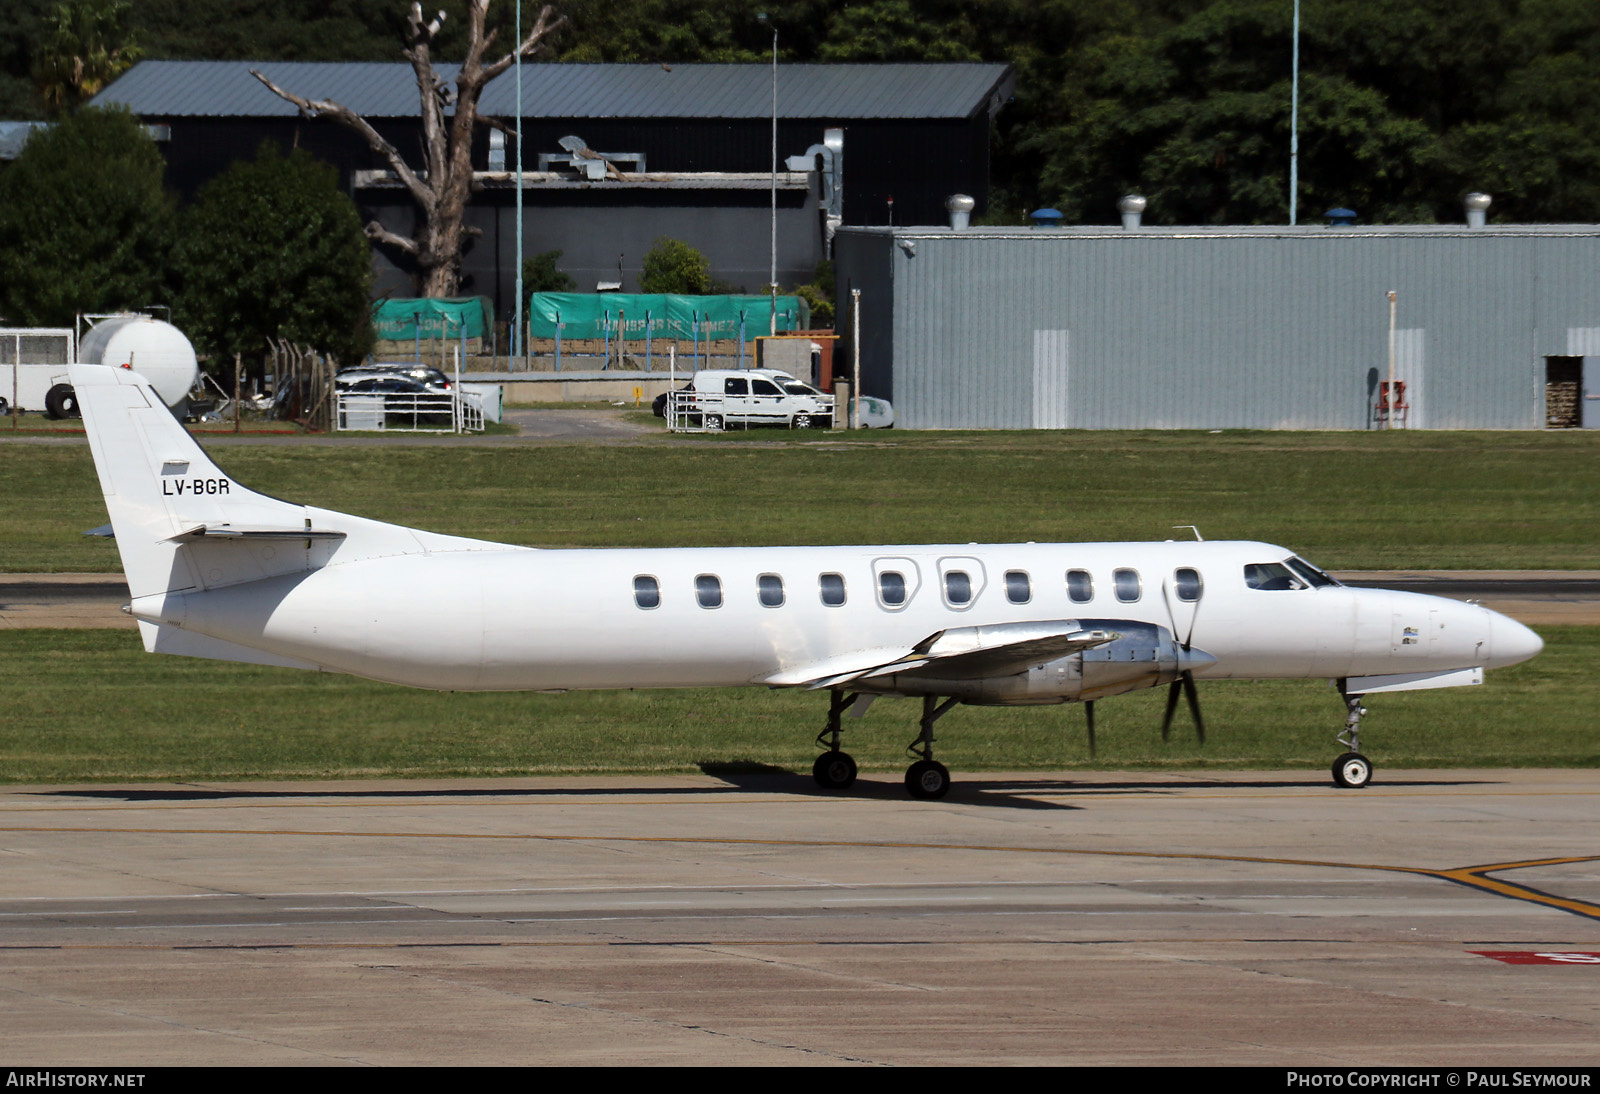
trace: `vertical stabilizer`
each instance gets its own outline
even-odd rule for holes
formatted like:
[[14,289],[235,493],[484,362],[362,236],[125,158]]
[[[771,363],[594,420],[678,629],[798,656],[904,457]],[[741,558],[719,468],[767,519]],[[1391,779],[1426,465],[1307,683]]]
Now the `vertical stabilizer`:
[[249,491],[217,468],[141,375],[127,369],[74,365],[70,370],[131,595],[135,598],[199,588],[205,577],[176,537],[204,529],[257,526],[287,529],[311,526],[306,508]]

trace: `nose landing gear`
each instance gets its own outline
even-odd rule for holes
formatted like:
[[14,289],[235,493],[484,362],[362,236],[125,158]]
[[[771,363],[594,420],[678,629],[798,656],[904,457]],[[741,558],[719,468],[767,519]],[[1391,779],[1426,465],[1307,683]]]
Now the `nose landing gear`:
[[1344,788],[1363,788],[1370,781],[1373,771],[1370,761],[1359,752],[1359,727],[1361,719],[1368,711],[1361,704],[1362,695],[1347,695],[1340,680],[1340,692],[1348,711],[1344,729],[1336,739],[1349,750],[1335,760],[1332,767],[1332,776],[1337,786]]

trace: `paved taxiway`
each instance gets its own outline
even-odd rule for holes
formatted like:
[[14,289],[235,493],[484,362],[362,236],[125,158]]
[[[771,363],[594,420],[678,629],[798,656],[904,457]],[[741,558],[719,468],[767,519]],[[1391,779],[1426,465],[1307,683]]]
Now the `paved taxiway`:
[[1509,964],[1477,952],[1600,953],[1600,784],[1591,772],[1413,771],[1388,774],[1366,791],[1336,791],[1307,773],[965,775],[943,803],[910,802],[891,775],[870,776],[848,795],[820,794],[804,776],[577,778],[408,782],[0,788],[0,1057],[12,1064],[310,1063],[1179,1064],[1592,1064],[1600,1037],[1600,963]]

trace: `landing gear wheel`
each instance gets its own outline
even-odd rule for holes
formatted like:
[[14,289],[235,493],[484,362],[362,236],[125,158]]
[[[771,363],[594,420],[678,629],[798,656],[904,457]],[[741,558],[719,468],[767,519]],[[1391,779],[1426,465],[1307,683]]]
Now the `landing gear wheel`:
[[1342,788],[1362,788],[1368,784],[1372,775],[1372,767],[1369,760],[1358,752],[1348,752],[1337,758],[1332,767],[1332,772],[1335,783]]
[[857,778],[857,766],[851,755],[842,751],[834,750],[818,755],[813,766],[813,777],[817,784],[824,789],[841,790],[850,787]]
[[52,386],[46,394],[45,403],[47,416],[53,420],[58,420],[79,417],[77,398],[74,389],[69,384],[59,383]]
[[704,428],[710,432],[721,432],[724,427],[724,419],[719,415],[705,415],[703,422]]
[[931,800],[943,798],[947,793],[951,784],[949,772],[942,764],[931,760],[921,760],[914,763],[908,768],[905,779],[907,791],[912,797]]

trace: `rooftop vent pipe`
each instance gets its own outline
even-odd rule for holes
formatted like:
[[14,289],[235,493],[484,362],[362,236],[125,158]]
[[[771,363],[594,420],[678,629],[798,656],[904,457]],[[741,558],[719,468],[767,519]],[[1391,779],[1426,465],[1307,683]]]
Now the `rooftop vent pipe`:
[[1486,213],[1492,202],[1491,196],[1481,192],[1472,192],[1464,196],[1463,203],[1465,209],[1466,221],[1469,228],[1483,228],[1486,224]]
[[1050,228],[1059,227],[1064,218],[1062,213],[1053,208],[1040,208],[1029,214],[1035,228]]
[[971,214],[975,206],[975,199],[967,195],[961,194],[953,194],[946,199],[945,208],[949,214],[950,226],[952,230],[964,230],[969,227]]
[[1344,227],[1353,226],[1358,215],[1355,211],[1347,208],[1339,207],[1328,210],[1323,214],[1327,219],[1329,227]]
[[1141,225],[1142,213],[1147,209],[1147,199],[1141,195],[1129,194],[1121,198],[1118,203],[1118,207],[1121,213],[1122,227],[1127,230],[1137,230]]

